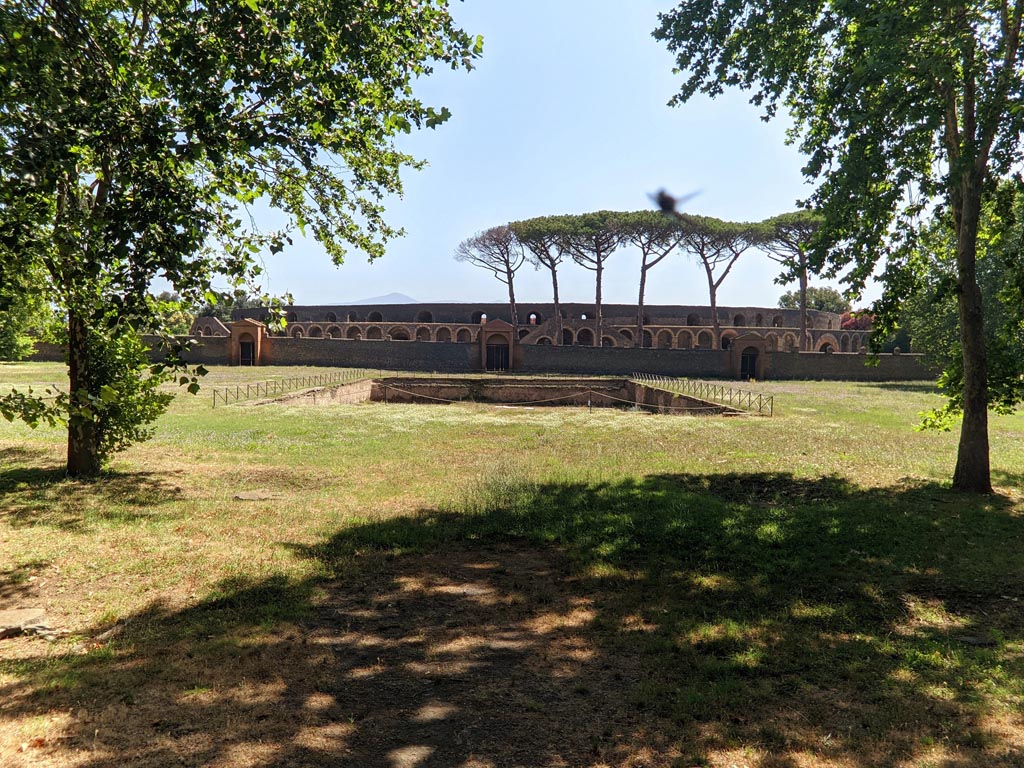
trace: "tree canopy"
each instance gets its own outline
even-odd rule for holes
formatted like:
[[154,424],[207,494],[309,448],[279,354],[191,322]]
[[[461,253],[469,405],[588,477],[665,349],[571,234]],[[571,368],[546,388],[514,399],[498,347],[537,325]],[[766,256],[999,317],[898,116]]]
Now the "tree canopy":
[[514,286],[514,276],[525,261],[525,253],[510,226],[500,225],[478,233],[462,242],[456,249],[454,257],[456,261],[465,262],[484,269],[492,273],[494,277],[507,286],[509,297],[511,319],[513,325],[518,325]]
[[[850,312],[851,304],[838,290],[828,287],[819,287],[809,286],[806,291],[806,306],[810,309],[840,314]],[[794,309],[800,309],[800,291],[786,291],[779,299],[778,304],[779,308]]]
[[771,116],[783,106],[794,118],[794,137],[808,158],[804,173],[819,182],[809,203],[823,218],[808,260],[812,271],[842,276],[856,293],[883,258],[887,259],[891,300],[876,308],[882,315],[899,306],[901,280],[897,273],[915,251],[919,214],[935,201],[944,202],[950,212],[956,245],[955,279],[961,342],[963,424],[952,483],[958,490],[990,491],[987,413],[989,402],[983,302],[976,274],[978,227],[985,186],[1010,171],[1021,158],[1021,132],[1024,127],[1024,70],[1020,40],[1024,0],[1002,2],[945,0],[921,4],[893,0],[790,2],[786,0],[686,0],[662,15],[655,36],[667,43],[685,77],[676,104],[700,92],[714,97],[732,85],[751,92],[751,99]]
[[[0,7],[0,279],[5,286],[26,270],[41,269],[47,276],[46,298],[67,314],[70,390],[49,401],[13,393],[0,402],[5,416],[67,422],[69,430],[68,472],[83,475],[98,473],[105,450],[120,448],[162,405],[155,386],[168,368],[149,368],[136,334],[161,331],[161,313],[148,289],[159,276],[188,303],[199,305],[219,274],[238,287],[259,276],[258,253],[283,249],[291,228],[312,232],[336,262],[352,247],[375,259],[398,232],[384,220],[383,196],[401,191],[400,168],[420,164],[394,146],[395,137],[416,127],[433,127],[446,120],[449,111],[426,105],[414,96],[411,83],[439,62],[468,69],[482,44],[453,25],[445,0],[355,3],[273,0],[239,2],[160,0],[13,0]],[[251,206],[259,201],[286,213],[287,229],[265,233],[252,223]],[[180,379],[195,390],[197,370]],[[115,421],[125,428],[106,442]],[[170,368],[183,367],[171,350]]]

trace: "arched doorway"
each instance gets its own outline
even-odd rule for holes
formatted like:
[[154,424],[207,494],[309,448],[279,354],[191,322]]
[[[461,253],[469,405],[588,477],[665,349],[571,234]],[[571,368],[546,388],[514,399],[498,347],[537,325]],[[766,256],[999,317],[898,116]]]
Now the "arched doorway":
[[256,365],[256,342],[254,337],[249,333],[243,333],[239,338],[240,365],[245,366],[252,366]]
[[509,369],[510,360],[508,339],[504,335],[495,333],[488,336],[486,344],[486,369],[489,371],[503,371]]
[[740,378],[744,380],[748,380],[756,378],[757,374],[758,349],[752,345],[742,350],[740,364]]

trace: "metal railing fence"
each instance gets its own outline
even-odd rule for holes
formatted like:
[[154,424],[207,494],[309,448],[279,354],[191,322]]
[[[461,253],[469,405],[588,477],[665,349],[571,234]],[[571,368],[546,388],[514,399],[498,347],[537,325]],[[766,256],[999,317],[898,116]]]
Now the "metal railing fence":
[[774,396],[761,394],[722,384],[715,384],[698,381],[639,373],[634,373],[631,379],[642,385],[667,391],[681,395],[687,395],[769,417],[773,416],[774,404]]
[[213,407],[217,407],[218,401],[224,405],[261,397],[265,398],[307,388],[344,384],[368,378],[372,375],[371,371],[364,369],[347,369],[340,371],[321,374],[315,374],[275,380],[260,381],[213,388]]

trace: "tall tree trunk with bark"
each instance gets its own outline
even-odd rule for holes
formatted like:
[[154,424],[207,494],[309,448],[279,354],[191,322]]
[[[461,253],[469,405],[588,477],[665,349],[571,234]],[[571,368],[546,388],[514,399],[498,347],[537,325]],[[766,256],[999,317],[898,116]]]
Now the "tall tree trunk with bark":
[[982,297],[976,274],[977,237],[981,210],[981,180],[965,173],[960,200],[954,199],[954,217],[957,229],[958,301],[963,367],[963,417],[952,487],[956,490],[987,493],[991,492],[988,426],[987,355],[985,344]]
[[644,312],[645,290],[647,268],[645,263],[642,265],[640,278],[637,317],[637,329],[635,346],[642,347],[643,334],[644,328]]
[[514,291],[513,280],[514,282],[514,273],[511,269],[506,272],[510,306],[511,323],[515,328],[519,325],[518,320],[517,309]]
[[603,260],[598,259],[596,266],[596,292],[595,296],[596,308],[596,333],[593,346],[598,347],[602,346],[603,326],[602,293],[603,265]]
[[556,328],[556,332],[555,345],[562,345],[563,337],[563,325],[560,304],[557,276],[557,270],[552,267],[551,272],[553,292],[553,299]]
[[720,338],[721,330],[720,323],[717,311],[717,286],[711,271],[705,264],[705,269],[707,274],[709,289],[709,297],[712,320],[713,335],[712,344],[712,349],[720,349]]
[[85,324],[76,312],[69,313],[68,330],[68,348],[69,382],[72,413],[68,419],[67,472],[68,476],[89,478],[98,476],[102,470],[99,448],[99,437],[95,421],[75,412],[79,393],[88,392],[91,377],[89,341],[88,334]]
[[800,333],[799,350],[803,351],[807,350],[808,319],[807,296],[808,281],[806,255],[801,251],[799,258],[799,290],[800,312]]

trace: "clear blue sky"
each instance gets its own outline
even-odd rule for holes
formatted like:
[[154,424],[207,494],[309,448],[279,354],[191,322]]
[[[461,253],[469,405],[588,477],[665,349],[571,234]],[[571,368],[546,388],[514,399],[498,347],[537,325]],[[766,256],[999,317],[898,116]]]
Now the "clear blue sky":
[[[458,242],[480,230],[518,218],[602,209],[629,210],[651,207],[647,195],[663,186],[676,194],[702,190],[686,207],[691,212],[735,220],[757,220],[795,208],[795,201],[811,193],[800,172],[802,159],[796,148],[785,145],[785,122],[764,123],[742,93],[732,92],[713,101],[699,97],[683,107],[666,106],[681,81],[666,48],[651,37],[658,11],[672,6],[665,0],[469,0],[453,3],[453,13],[466,31],[484,36],[484,54],[470,73],[442,69],[417,83],[417,92],[427,103],[449,107],[454,116],[443,126],[404,137],[401,148],[430,162],[426,170],[405,172],[405,196],[389,203],[389,220],[407,230],[407,237],[391,242],[386,256],[370,264],[362,253],[351,252],[344,265],[335,268],[314,240],[297,240],[295,247],[267,260],[270,293],[291,292],[298,304],[340,303],[399,291],[421,301],[503,301],[507,289],[485,271],[452,260]],[[785,288],[772,283],[778,266],[753,251],[742,258],[719,291],[719,304],[774,306]],[[675,255],[649,273],[647,300],[651,303],[706,304],[707,282],[697,262]],[[624,249],[608,260],[603,299],[609,303],[635,303],[638,285],[638,254]],[[559,276],[564,301],[594,301],[593,273],[569,263]],[[550,277],[527,265],[517,275],[517,299],[550,302]]]

